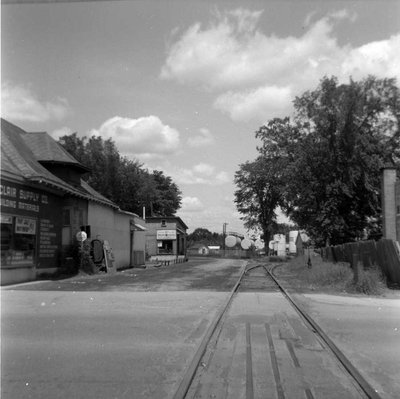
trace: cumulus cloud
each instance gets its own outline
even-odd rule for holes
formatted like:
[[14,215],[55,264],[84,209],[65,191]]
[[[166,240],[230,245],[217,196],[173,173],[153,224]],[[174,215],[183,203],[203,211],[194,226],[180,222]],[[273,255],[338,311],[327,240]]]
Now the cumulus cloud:
[[182,204],[181,211],[184,212],[199,212],[204,210],[204,206],[200,200],[196,197],[192,197],[188,196],[189,197],[184,197],[182,200]]
[[258,24],[262,13],[241,9],[224,13],[216,13],[208,25],[194,24],[173,41],[168,50],[168,54],[161,71],[161,78],[202,87],[217,93],[214,105],[217,109],[227,113],[234,121],[256,119],[260,120],[260,114],[278,116],[288,113],[291,108],[290,98],[316,86],[322,77],[334,75],[341,81],[347,82],[350,76],[360,78],[373,74],[381,78],[386,77],[400,78],[400,33],[385,40],[365,44],[359,47],[353,47],[349,45],[339,45],[335,35],[335,29],[339,23],[351,23],[356,19],[356,15],[345,10],[339,10],[314,21],[315,14],[308,16],[305,22],[307,28],[302,36],[277,37],[275,34],[267,35],[259,29]]
[[188,145],[191,147],[200,147],[210,145],[214,143],[215,141],[213,136],[209,130],[205,128],[201,128],[197,136],[191,137],[187,140]]
[[172,177],[174,181],[178,184],[193,185],[205,185],[216,186],[228,183],[232,180],[229,176],[227,172],[223,171],[216,171],[215,166],[205,163],[201,163],[194,165],[190,168],[184,168],[178,167],[174,165],[165,165],[161,168],[166,171],[166,174]]
[[399,52],[400,44],[400,34],[391,37],[386,40],[372,42],[351,50],[342,64],[342,75],[352,75],[353,78],[361,78],[366,75],[369,74],[375,75],[379,77],[397,77],[398,81],[400,81],[400,56]]
[[91,131],[91,134],[100,135],[105,139],[112,138],[122,155],[129,156],[134,156],[143,159],[147,159],[175,153],[178,149],[180,144],[179,133],[177,130],[165,124],[156,116],[141,117],[137,119],[125,118],[118,116],[109,119],[102,124],[99,129]]
[[243,223],[240,219],[240,215],[235,211],[233,206],[220,206],[215,204],[210,207],[204,207],[204,209],[196,212],[187,211],[181,208],[177,213],[188,225],[190,231],[192,231],[199,227],[205,228],[213,232],[217,232],[222,233],[223,225],[226,221],[228,223],[227,230],[241,233],[245,233],[243,226]]
[[285,111],[290,108],[293,98],[292,90],[288,87],[267,86],[258,88],[247,92],[228,92],[221,95],[215,100],[214,106],[218,109],[226,113],[235,121],[248,121],[255,120],[263,122],[273,117],[282,117],[286,115]]
[[205,163],[201,163],[199,164],[198,164],[193,167],[193,171],[200,174],[207,176],[212,176],[214,173],[215,167],[211,165]]
[[68,101],[63,98],[57,98],[55,101],[51,102],[39,99],[31,90],[30,88],[20,85],[15,85],[9,82],[2,83],[1,91],[2,113],[3,117],[15,121],[22,121],[43,123],[52,120],[60,120],[67,116],[69,109]]
[[55,130],[50,133],[50,134],[55,140],[59,140],[62,137],[66,135],[70,135],[74,132],[68,127],[62,127],[60,128]]

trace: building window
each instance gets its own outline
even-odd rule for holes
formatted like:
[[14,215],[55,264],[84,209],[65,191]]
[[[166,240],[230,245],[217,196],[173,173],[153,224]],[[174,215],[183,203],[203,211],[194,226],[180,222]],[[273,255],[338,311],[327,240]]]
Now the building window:
[[83,209],[79,209],[78,215],[79,221],[79,225],[83,225],[84,223],[84,214]]
[[63,225],[66,226],[70,226],[71,224],[71,210],[69,209],[64,209],[63,212]]
[[166,254],[172,254],[173,252],[173,242],[170,240],[161,240],[163,241],[158,241],[158,253],[159,255]]
[[161,222],[161,227],[166,227],[166,220],[163,219]]
[[36,237],[37,223],[36,219],[21,217],[17,217],[9,215],[1,215],[1,267],[14,266],[25,266],[34,265],[36,253]]

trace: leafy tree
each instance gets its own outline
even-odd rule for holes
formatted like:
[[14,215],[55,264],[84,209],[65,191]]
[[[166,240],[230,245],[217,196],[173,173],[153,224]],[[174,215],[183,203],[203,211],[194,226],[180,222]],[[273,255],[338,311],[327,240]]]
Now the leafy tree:
[[110,139],[104,141],[101,136],[93,136],[88,139],[86,137],[80,138],[75,133],[69,136],[62,136],[58,142],[75,158],[80,162],[91,169],[91,173],[84,176],[85,180],[97,191],[120,206],[124,210],[140,214],[145,206],[149,215],[157,215],[166,216],[173,215],[181,207],[181,192],[178,187],[169,176],[165,176],[162,171],[155,171],[151,173],[146,169],[138,161],[129,159],[120,155],[114,142]]
[[85,142],[87,137],[79,138],[76,132],[70,135],[65,135],[59,139],[59,144],[61,144],[65,150],[69,153],[78,161],[84,165],[88,166],[88,160],[86,156],[86,146]]
[[387,162],[399,165],[400,155],[399,119],[400,111],[399,90],[393,79],[378,79],[370,77],[360,82],[351,81],[347,84],[339,84],[336,78],[324,78],[316,90],[307,92],[294,100],[295,116],[293,123],[287,118],[282,120],[276,119],[261,128],[256,135],[263,141],[259,151],[266,157],[273,157],[278,154],[287,161],[284,170],[284,209],[294,222],[307,230],[311,237],[321,244],[328,242],[335,244],[355,240],[361,237],[365,229],[372,228],[376,230],[376,222],[379,218],[380,210],[380,169]]
[[172,180],[170,176],[165,176],[163,172],[155,170],[152,175],[155,185],[157,193],[156,200],[153,206],[153,210],[154,214],[163,215],[171,215],[175,213],[179,207],[182,199],[181,192],[176,184]]
[[221,244],[223,239],[222,235],[218,234],[219,233],[212,232],[207,229],[203,228],[196,228],[192,233],[188,235],[187,239],[188,243],[189,246],[195,243],[203,243],[219,245]]
[[275,210],[283,201],[282,160],[278,157],[270,157],[260,156],[254,161],[245,163],[240,165],[240,169],[235,174],[234,182],[238,188],[234,193],[235,197],[234,201],[238,210],[243,216],[241,219],[244,220],[245,228],[252,229],[258,228],[262,230],[264,242],[268,243],[276,225],[276,215]]

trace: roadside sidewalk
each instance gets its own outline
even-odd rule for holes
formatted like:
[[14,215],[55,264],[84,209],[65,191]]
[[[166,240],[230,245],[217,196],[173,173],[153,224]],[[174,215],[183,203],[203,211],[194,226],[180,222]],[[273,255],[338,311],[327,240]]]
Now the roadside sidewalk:
[[319,294],[292,294],[293,298],[301,304],[304,309],[325,332],[383,399],[396,399],[400,397],[400,293],[393,295],[390,299],[377,297],[350,296]]

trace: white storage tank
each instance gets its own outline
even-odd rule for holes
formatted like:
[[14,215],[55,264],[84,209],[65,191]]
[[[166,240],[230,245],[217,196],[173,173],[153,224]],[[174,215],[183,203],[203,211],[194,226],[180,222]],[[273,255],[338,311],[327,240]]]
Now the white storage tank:
[[225,239],[225,245],[229,248],[231,248],[241,243],[241,239],[238,237],[232,235],[228,235]]
[[277,256],[285,256],[286,254],[286,239],[285,234],[275,234],[274,237],[274,251]]
[[297,230],[295,231],[290,231],[289,234],[289,253],[292,254],[296,254],[296,240],[299,232]]
[[261,239],[257,239],[255,242],[255,244],[254,244],[256,248],[260,250],[264,248],[265,244],[264,243]]
[[252,246],[252,241],[248,239],[244,239],[241,241],[241,245],[242,249],[247,250]]

